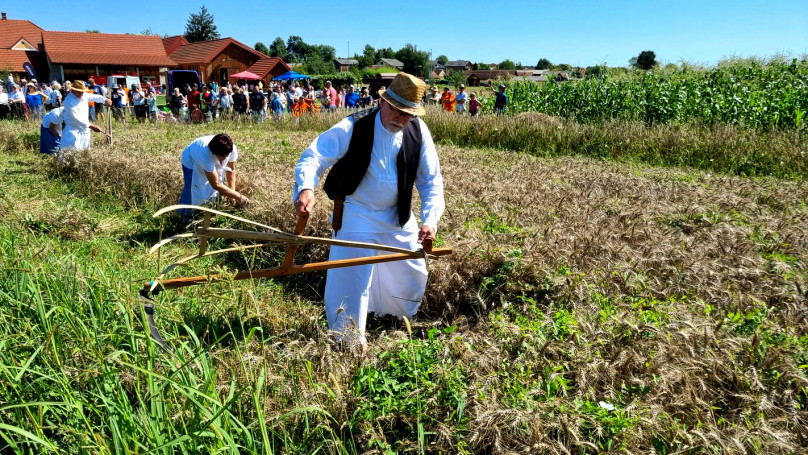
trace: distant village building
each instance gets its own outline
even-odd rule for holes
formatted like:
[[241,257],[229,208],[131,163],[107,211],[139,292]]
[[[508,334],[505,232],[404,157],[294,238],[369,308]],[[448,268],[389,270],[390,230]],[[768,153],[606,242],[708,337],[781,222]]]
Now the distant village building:
[[43,45],[48,63],[50,78],[61,80],[86,79],[90,76],[100,76],[99,83],[111,75],[136,75],[143,81],[154,83],[166,83],[163,76],[168,69],[176,66],[175,62],[166,54],[160,37],[156,35],[133,35],[75,32],[42,31]]
[[452,61],[447,61],[445,65],[446,70],[459,71],[467,71],[471,70],[472,66],[472,62],[465,60],[456,60]]
[[336,58],[334,62],[335,67],[338,72],[348,72],[359,63],[357,59],[343,58]]
[[395,68],[399,70],[403,69],[404,65],[402,62],[394,58],[381,58],[379,64],[380,67],[384,67]]
[[47,64],[42,47],[42,29],[28,20],[16,20],[8,19],[6,13],[2,11],[0,18],[0,70],[9,70],[17,77],[23,76],[30,77],[32,72],[41,78],[47,78],[48,72]]
[[213,83],[226,84],[229,80],[229,76],[246,70],[255,73],[265,83],[275,77],[292,69],[282,59],[269,57],[231,37],[214,40],[189,43],[182,37],[174,36],[163,39],[163,44],[166,50],[173,49],[169,55],[176,63],[180,69],[194,70],[198,72],[203,83]]
[[513,70],[475,70],[468,72],[466,79],[468,86],[479,86],[481,83],[489,81],[504,80],[512,78],[515,75]]

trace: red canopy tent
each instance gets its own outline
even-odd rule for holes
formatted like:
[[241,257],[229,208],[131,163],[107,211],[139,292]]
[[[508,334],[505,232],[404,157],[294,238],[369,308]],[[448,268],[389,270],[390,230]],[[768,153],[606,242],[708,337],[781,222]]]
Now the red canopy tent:
[[261,78],[260,77],[253,73],[248,71],[244,71],[229,76],[229,78],[234,79],[254,80],[258,80]]

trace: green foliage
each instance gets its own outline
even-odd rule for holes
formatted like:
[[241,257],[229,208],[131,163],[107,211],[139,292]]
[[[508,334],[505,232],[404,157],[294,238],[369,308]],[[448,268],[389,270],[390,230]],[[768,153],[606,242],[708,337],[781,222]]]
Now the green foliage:
[[198,13],[190,13],[189,17],[187,21],[184,36],[189,42],[207,41],[220,38],[216,25],[214,23],[214,17],[203,4]]
[[563,63],[555,66],[555,70],[556,69],[560,71],[568,71],[572,68],[571,67],[569,64]]
[[[382,420],[393,419],[400,427],[388,429],[385,433],[392,438],[410,437],[425,445],[425,436],[437,434],[426,430],[436,429],[439,424],[452,423],[463,429],[465,425],[469,365],[458,364],[445,356],[447,338],[456,328],[452,326],[441,330],[433,328],[428,331],[427,339],[410,339],[399,341],[399,350],[388,350],[380,354],[379,365],[361,367],[353,378],[353,392],[360,400],[349,424],[354,428]],[[424,412],[428,402],[430,413]]]
[[268,47],[262,42],[258,42],[254,45],[254,49],[266,55],[269,55],[270,51]]
[[376,50],[370,44],[366,44],[363,51],[362,55],[356,57],[358,63],[357,65],[360,70],[374,65],[376,62]]
[[408,43],[403,48],[396,52],[395,57],[404,64],[403,71],[415,75],[423,75],[424,70],[427,66],[429,59],[429,53],[425,51],[420,51],[415,45]]
[[542,58],[538,60],[536,67],[536,69],[541,70],[552,69],[553,65],[549,60],[545,58]]
[[276,37],[270,46],[269,51],[267,54],[271,57],[278,57],[288,62],[288,53],[286,48],[286,44],[281,37]]
[[805,127],[808,108],[808,62],[774,60],[765,63],[753,60],[727,63],[708,70],[685,70],[672,74],[666,73],[644,72],[623,78],[602,77],[567,83],[545,83],[517,82],[508,88],[509,103],[508,111],[515,113],[533,111],[564,118],[573,118],[582,123],[599,122],[611,119],[673,124],[696,121],[708,124],[729,123],[757,129]]
[[648,50],[646,50],[641,52],[635,59],[632,59],[632,65],[639,69],[645,70],[649,70],[657,65],[655,52]]
[[440,54],[436,59],[436,61],[438,64],[445,65],[449,60],[447,56],[443,54]]
[[515,70],[516,68],[516,64],[512,61],[508,59],[501,61],[498,66],[500,70]]
[[490,70],[490,65],[486,63],[482,63],[478,62],[473,65],[473,68],[476,70]]
[[456,87],[461,84],[465,84],[467,80],[467,75],[465,71],[460,71],[450,70],[446,72],[445,79],[450,81],[450,83]]
[[354,72],[349,72],[333,73],[333,64],[330,69],[331,73],[317,74],[313,74],[310,80],[315,87],[322,88],[324,85],[325,81],[330,80],[335,88],[339,89],[340,87],[347,88],[347,86],[361,82],[361,78],[357,76]]

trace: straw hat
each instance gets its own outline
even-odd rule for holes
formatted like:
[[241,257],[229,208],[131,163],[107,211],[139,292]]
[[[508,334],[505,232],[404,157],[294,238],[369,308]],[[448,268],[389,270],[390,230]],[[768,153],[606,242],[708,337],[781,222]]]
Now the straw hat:
[[85,85],[84,81],[78,80],[73,81],[73,82],[71,86],[71,90],[75,91],[86,92],[91,92],[91,90],[87,89]]
[[426,89],[426,84],[421,80],[407,73],[400,72],[396,76],[389,87],[379,91],[379,95],[395,109],[408,114],[417,116],[424,115],[425,111],[420,101],[424,94]]

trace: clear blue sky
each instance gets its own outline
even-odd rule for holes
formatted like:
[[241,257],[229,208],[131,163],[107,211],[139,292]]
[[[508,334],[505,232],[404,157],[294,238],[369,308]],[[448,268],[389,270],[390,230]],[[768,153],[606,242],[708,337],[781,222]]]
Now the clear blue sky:
[[349,43],[351,53],[361,52],[365,44],[397,50],[408,42],[432,53],[433,59],[443,53],[450,58],[492,63],[506,58],[532,66],[542,57],[557,63],[587,66],[604,62],[611,66],[625,66],[630,58],[647,49],[655,51],[658,61],[676,63],[683,60],[698,64],[713,64],[726,57],[770,56],[780,53],[796,56],[808,53],[808,0],[753,1],[749,0],[563,1],[539,1],[387,2],[353,1],[348,8],[343,2],[315,0],[305,2],[240,2],[215,0],[202,3],[181,1],[151,4],[136,2],[129,6],[121,4],[114,18],[105,6],[91,7],[81,14],[58,7],[35,7],[24,2],[7,2],[1,7],[12,19],[28,19],[48,30],[82,31],[93,28],[106,33],[137,33],[149,27],[158,34],[181,34],[190,12],[197,12],[203,3],[210,9],[221,36],[231,36],[251,46],[260,41],[268,45],[278,36],[300,35],[307,43],[332,45],[340,57],[347,56]]

